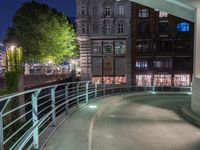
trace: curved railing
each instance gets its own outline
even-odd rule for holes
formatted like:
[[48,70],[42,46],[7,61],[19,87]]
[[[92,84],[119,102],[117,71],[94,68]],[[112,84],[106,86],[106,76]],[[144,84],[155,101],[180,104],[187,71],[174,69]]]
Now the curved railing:
[[93,84],[89,81],[83,81],[81,82],[76,82],[66,83],[44,87],[13,94],[5,96],[0,98],[0,150],[9,149],[13,150],[14,149],[18,150],[27,149],[38,149],[42,148],[47,139],[53,132],[60,123],[69,115],[76,110],[81,106],[86,104],[98,97],[126,92],[137,91],[152,91],[150,92],[164,91],[191,92],[191,87],[157,87],[153,86],[147,87],[141,87],[126,85],[113,85],[97,84]]

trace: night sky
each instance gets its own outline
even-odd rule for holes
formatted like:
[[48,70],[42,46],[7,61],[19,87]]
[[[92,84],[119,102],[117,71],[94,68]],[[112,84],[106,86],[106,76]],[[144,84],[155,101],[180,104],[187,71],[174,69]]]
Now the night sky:
[[[13,17],[17,9],[18,10],[20,8],[23,3],[33,1],[31,0],[0,0],[0,43],[2,43],[4,37],[7,29],[10,25],[11,26],[12,17]],[[75,0],[37,0],[38,2],[47,4],[50,7],[55,8],[59,11],[65,12],[64,13],[65,15],[71,17],[75,17],[76,15],[76,5]]]

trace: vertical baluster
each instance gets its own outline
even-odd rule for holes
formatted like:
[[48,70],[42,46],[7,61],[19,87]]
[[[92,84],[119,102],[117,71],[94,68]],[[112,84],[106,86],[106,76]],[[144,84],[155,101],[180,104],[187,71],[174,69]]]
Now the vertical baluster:
[[65,87],[65,94],[66,108],[66,115],[70,114],[69,113],[69,110],[68,97],[69,84],[68,83]]
[[[34,126],[39,123],[37,122],[39,121],[38,118],[38,95],[39,97],[40,90],[37,91],[32,94],[32,110],[33,126]],[[33,134],[33,149],[39,149],[39,127],[37,127],[39,126],[35,127]]]
[[56,125],[56,111],[55,98],[55,92],[57,87],[53,87],[52,89],[51,87],[51,99],[52,113],[52,126],[55,127]]
[[86,103],[88,103],[89,99],[88,91],[89,89],[89,82],[87,82],[86,85]]
[[79,99],[80,101],[79,96],[79,87],[80,83],[77,83],[76,88],[76,92],[77,100],[76,98],[77,104],[77,109],[79,106]]
[[4,150],[4,144],[3,146],[4,138],[3,125],[3,121],[2,112],[0,112],[0,149],[3,150]]
[[95,98],[97,98],[97,95],[98,85],[99,84],[95,83]]

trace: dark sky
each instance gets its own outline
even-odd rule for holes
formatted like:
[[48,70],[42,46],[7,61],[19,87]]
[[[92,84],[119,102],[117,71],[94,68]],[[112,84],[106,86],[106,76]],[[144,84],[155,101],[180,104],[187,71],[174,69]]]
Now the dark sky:
[[[11,26],[12,17],[13,17],[17,9],[19,9],[21,5],[25,2],[29,2],[33,0],[0,0],[0,43],[2,43],[4,37],[6,32],[6,29],[10,26]],[[60,11],[64,12],[65,15],[71,17],[75,17],[76,13],[76,7],[75,0],[37,0],[38,2],[48,4],[49,6],[50,7],[55,8]]]

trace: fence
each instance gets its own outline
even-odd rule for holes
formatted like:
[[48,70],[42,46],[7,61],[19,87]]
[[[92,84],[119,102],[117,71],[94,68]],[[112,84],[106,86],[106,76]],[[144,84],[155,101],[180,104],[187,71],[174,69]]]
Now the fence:
[[[44,145],[46,137],[43,137],[48,135],[55,130],[57,125],[75,110],[81,106],[86,104],[98,97],[119,93],[135,91],[150,91],[154,92],[159,91],[164,91],[191,92],[191,87],[140,87],[125,85],[113,85],[97,84],[93,84],[89,81],[85,81],[81,82],[74,82],[54,85],[46,87],[39,88],[18,93],[6,96],[0,99],[0,106],[2,106],[0,109],[0,150],[9,149],[13,150],[14,149],[18,150],[27,149],[40,149]],[[17,102],[20,96],[25,96],[26,99],[23,105],[18,104]],[[19,105],[13,105],[13,103],[17,104]]]

